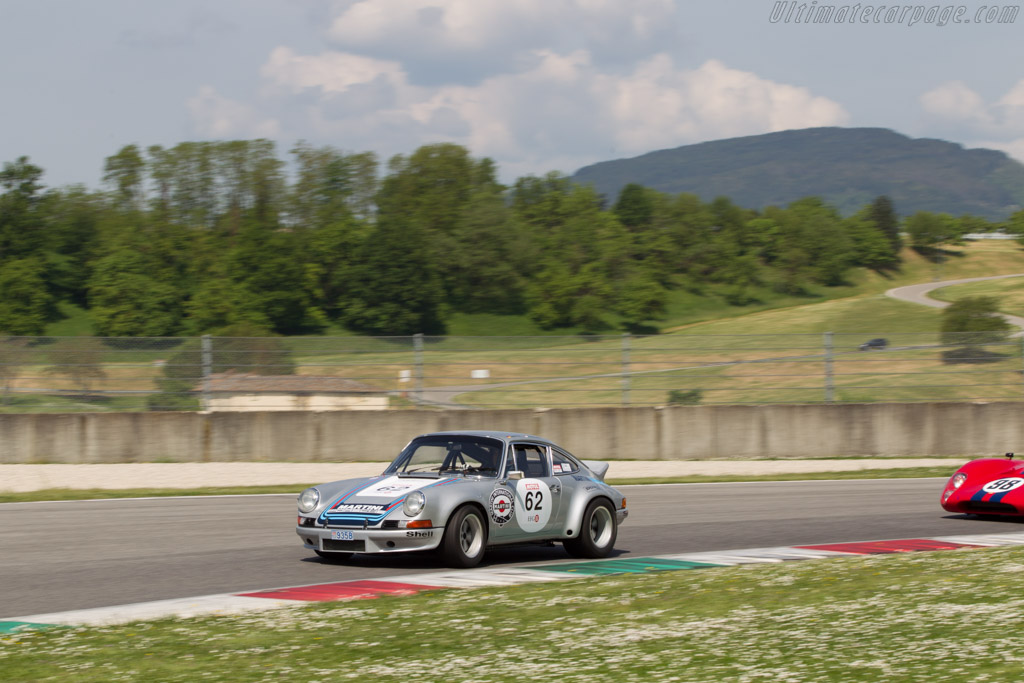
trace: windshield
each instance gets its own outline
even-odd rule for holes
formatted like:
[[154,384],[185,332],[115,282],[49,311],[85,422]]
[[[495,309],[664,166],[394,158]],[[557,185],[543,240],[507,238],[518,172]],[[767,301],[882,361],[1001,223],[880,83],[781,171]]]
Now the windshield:
[[448,474],[458,473],[486,477],[496,477],[500,468],[503,445],[501,441],[489,438],[460,435],[432,435],[414,439],[402,452],[384,474],[439,476],[443,473]]

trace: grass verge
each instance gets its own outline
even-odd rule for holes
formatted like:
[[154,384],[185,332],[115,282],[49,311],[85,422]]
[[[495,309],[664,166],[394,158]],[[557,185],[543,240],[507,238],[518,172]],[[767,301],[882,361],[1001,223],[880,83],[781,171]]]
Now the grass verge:
[[189,496],[238,495],[284,494],[297,494],[310,485],[296,484],[290,485],[236,487],[217,487],[190,489],[149,489],[145,488],[135,489],[76,489],[60,488],[46,489],[27,492],[0,492],[0,503],[104,499]]
[[[96,489],[71,489],[61,488],[40,490],[28,492],[0,492],[0,503],[159,497],[231,495],[288,494],[298,495],[303,489],[314,484],[186,489],[124,489],[118,490]],[[656,478],[611,478],[607,481],[613,485],[771,481],[827,480],[842,479],[950,477],[956,465],[938,467],[898,468],[847,471],[773,474],[767,475],[699,475]]]
[[146,622],[114,627],[25,632],[0,637],[0,665],[9,681],[249,681],[369,679],[380,681],[443,680],[447,682],[496,680],[623,681],[991,681],[1016,679],[1024,666],[1018,623],[1022,603],[1018,580],[1024,561],[1024,548],[1000,548],[835,559],[679,571],[487,589],[432,591],[413,596],[299,607],[252,615]]

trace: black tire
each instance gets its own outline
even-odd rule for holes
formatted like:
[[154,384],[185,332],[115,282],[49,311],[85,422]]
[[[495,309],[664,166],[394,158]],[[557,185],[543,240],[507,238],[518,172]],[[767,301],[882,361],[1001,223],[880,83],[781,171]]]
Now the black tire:
[[341,563],[350,559],[353,553],[347,552],[326,552],[318,550],[313,550],[320,558],[329,563]]
[[615,512],[609,503],[604,500],[593,500],[587,507],[583,515],[577,537],[563,541],[564,547],[571,556],[583,558],[605,558],[612,552],[617,536],[617,520]]
[[481,512],[474,507],[467,505],[457,510],[449,520],[441,545],[441,550],[444,560],[448,566],[456,568],[469,568],[478,565],[482,560],[486,550],[487,534],[487,527]]

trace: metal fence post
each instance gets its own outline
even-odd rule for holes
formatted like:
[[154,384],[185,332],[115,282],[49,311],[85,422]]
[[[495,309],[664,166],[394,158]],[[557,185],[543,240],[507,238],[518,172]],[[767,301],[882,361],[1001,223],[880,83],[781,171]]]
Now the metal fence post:
[[203,335],[201,339],[201,348],[202,356],[201,360],[202,372],[202,396],[201,403],[203,411],[208,411],[210,407],[211,377],[212,371],[212,339],[211,335]]
[[833,332],[825,332],[824,337],[825,389],[825,402],[830,403],[834,402],[834,385],[833,362]]
[[423,367],[423,333],[418,333],[413,336],[414,358],[415,371],[414,396],[417,407],[419,407],[422,397],[424,372]]
[[630,403],[630,351],[631,335],[628,333],[622,333],[622,405],[627,407]]

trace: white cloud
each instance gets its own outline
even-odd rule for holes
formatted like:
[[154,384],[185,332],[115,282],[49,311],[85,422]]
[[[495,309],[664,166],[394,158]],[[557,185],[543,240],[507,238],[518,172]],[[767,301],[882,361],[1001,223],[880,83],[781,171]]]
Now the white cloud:
[[273,50],[268,60],[261,69],[261,75],[276,86],[297,92],[307,88],[317,88],[324,92],[343,92],[356,85],[372,82],[381,77],[395,87],[405,86],[405,75],[399,63],[391,61],[380,60],[349,53],[331,52],[315,57],[297,55],[287,47],[279,47]]
[[673,0],[445,0],[362,0],[345,8],[333,21],[327,35],[341,49],[379,57],[396,58],[408,66],[412,81],[437,84],[436,75],[440,72],[458,77],[458,82],[476,82],[490,74],[518,70],[536,49],[553,49],[565,53],[585,48],[596,61],[642,56],[670,47],[674,44],[676,6]]
[[[384,152],[408,152],[420,144],[445,140],[466,145],[473,154],[495,157],[506,173],[569,171],[593,161],[718,138],[814,126],[843,125],[849,118],[842,106],[799,87],[770,81],[712,60],[693,70],[679,68],[668,54],[658,54],[623,74],[602,68],[586,49],[562,53],[547,49],[533,51],[530,66],[514,73],[492,75],[473,85],[414,85],[400,63],[335,51],[305,57],[282,47],[274,50],[260,73],[279,92],[315,94],[310,119],[324,137],[349,148],[364,149],[380,141],[404,146]],[[599,6],[604,0],[576,0]]]
[[988,104],[978,93],[962,82],[958,81],[947,82],[923,94],[919,99],[926,116],[926,125],[947,134],[951,133],[956,139],[969,140],[971,146],[999,149],[1019,160],[1024,161],[1024,79],[1012,86],[1004,95],[994,102]]
[[990,125],[991,121],[985,104],[982,98],[961,81],[951,81],[943,84],[923,94],[920,98],[921,104],[927,113],[937,118],[949,121],[972,123],[978,125]]
[[275,137],[279,132],[279,124],[274,118],[262,118],[255,109],[246,104],[232,100],[221,95],[212,86],[202,86],[197,95],[188,99],[187,104],[193,127],[200,135],[213,138],[243,138],[247,137],[268,138]]

